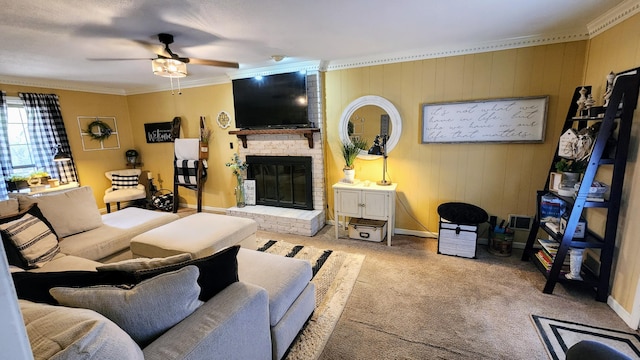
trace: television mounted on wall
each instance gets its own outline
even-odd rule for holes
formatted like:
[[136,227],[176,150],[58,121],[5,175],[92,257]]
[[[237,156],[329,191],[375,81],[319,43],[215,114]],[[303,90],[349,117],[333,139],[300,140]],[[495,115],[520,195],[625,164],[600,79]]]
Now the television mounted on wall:
[[308,116],[306,72],[293,72],[287,73],[232,80],[236,127],[240,129],[263,129],[296,128],[310,127]]

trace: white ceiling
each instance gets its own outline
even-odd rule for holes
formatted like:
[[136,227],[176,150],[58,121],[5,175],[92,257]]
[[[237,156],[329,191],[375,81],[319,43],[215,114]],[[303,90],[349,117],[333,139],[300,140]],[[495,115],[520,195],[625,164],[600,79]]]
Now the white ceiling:
[[[157,43],[157,33],[172,33],[176,38],[170,49],[182,56],[238,62],[240,70],[188,64],[189,77],[182,79],[182,86],[221,82],[250,73],[285,67],[313,66],[323,68],[336,68],[399,61],[587,38],[589,24],[621,3],[638,2],[634,0],[326,0],[230,0],[207,1],[189,0],[54,0],[0,0],[0,82],[52,85],[59,87],[128,94],[163,89],[169,85],[167,79],[152,75],[149,60],[113,61],[91,61],[90,58],[153,58],[154,54],[139,42]],[[277,54],[287,55],[283,61],[276,63],[270,57]]]

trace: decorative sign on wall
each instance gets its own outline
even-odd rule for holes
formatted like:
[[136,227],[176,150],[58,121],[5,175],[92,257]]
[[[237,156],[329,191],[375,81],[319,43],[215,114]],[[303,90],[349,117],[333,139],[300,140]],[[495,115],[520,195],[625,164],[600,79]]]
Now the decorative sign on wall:
[[492,142],[543,142],[545,132],[548,96],[536,97],[513,98],[428,104],[423,104],[422,123],[422,143]]
[[114,149],[119,149],[120,147],[116,117],[88,116],[78,116],[77,119],[84,151],[88,151]]
[[256,205],[256,182],[257,181],[248,179],[243,181],[245,192],[245,204],[248,205]]
[[157,123],[148,123],[144,124],[147,143],[156,143],[173,142],[174,140],[172,134],[172,122],[159,122]]

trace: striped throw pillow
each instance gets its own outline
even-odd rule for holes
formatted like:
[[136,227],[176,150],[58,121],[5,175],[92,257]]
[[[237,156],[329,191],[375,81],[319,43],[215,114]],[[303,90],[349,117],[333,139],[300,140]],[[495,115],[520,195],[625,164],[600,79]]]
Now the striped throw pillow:
[[15,220],[0,224],[0,231],[2,231],[3,235],[7,236],[16,247],[24,259],[29,267],[40,267],[52,259],[60,250],[57,237],[53,232],[50,227],[37,217],[29,213],[25,213],[24,215]]
[[138,175],[124,175],[112,174],[112,189],[114,190],[130,188],[136,188],[139,182],[139,178]]

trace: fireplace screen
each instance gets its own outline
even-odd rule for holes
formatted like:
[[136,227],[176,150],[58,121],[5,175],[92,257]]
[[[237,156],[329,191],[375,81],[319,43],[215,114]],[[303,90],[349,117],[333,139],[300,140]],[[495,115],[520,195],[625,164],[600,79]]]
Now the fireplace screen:
[[312,161],[311,157],[298,156],[246,156],[246,161],[248,165],[247,174],[248,179],[256,179],[256,204],[261,205],[300,209],[313,210],[312,175]]

